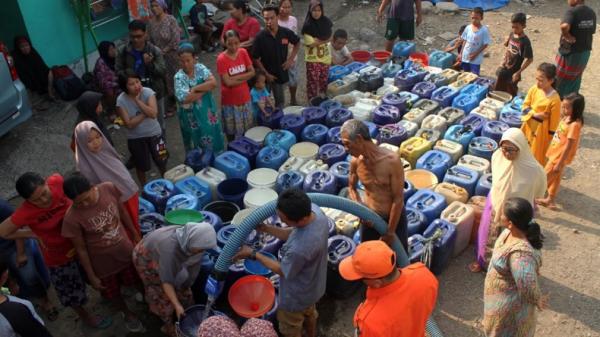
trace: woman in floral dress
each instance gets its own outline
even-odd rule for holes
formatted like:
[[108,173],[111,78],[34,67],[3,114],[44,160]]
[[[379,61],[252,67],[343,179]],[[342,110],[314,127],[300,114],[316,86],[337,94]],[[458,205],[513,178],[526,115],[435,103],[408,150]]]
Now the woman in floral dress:
[[504,205],[502,219],[502,226],[506,228],[499,237],[495,244],[494,251],[489,266],[484,285],[484,314],[483,323],[485,335],[489,337],[534,337],[536,324],[536,307],[540,310],[547,308],[547,295],[542,295],[539,285],[539,273],[542,263],[540,250],[543,244],[543,238],[539,225],[533,221],[533,208],[529,200],[521,198],[509,198]]
[[211,91],[216,88],[217,82],[209,69],[197,61],[193,46],[189,43],[184,43],[179,48],[178,53],[182,69],[175,74],[175,94],[178,104],[178,113],[184,146],[186,151],[197,148],[211,150],[215,153],[222,152],[225,148],[225,141],[216,105]]
[[153,0],[151,3],[151,9],[154,15],[148,22],[148,35],[150,42],[156,46],[161,50],[165,60],[168,96],[171,97],[174,95],[174,85],[172,79],[178,69],[179,62],[177,53],[177,49],[179,45],[181,31],[175,18],[166,12],[167,6],[164,0]]

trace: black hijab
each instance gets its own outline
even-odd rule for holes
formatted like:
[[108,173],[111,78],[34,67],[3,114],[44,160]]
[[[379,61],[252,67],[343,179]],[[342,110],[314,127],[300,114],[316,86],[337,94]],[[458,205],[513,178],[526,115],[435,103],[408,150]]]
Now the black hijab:
[[102,41],[98,46],[99,55],[108,66],[113,70],[115,70],[115,58],[110,57],[109,55],[109,51],[110,47],[115,47],[115,44],[109,41]]
[[114,144],[102,121],[101,120],[100,116],[96,113],[96,109],[102,98],[102,94],[92,91],[85,91],[79,98],[76,104],[76,107],[79,113],[77,120],[76,125],[83,121],[89,121],[94,122],[112,145]]
[[[320,40],[326,40],[330,38],[332,34],[332,27],[333,25],[330,19],[325,16],[323,4],[321,0],[311,0],[309,6],[308,12],[301,32],[303,34],[307,34],[311,36]],[[317,20],[314,19],[311,14],[312,9],[316,7],[316,6],[320,6],[322,13],[321,17]]]
[[[30,40],[24,36],[17,36],[14,40],[13,60],[18,76],[27,88],[40,94],[44,94],[47,93],[48,87],[48,78],[49,68],[39,54],[33,47]],[[31,50],[29,54],[23,54],[18,46],[24,42],[29,43]]]

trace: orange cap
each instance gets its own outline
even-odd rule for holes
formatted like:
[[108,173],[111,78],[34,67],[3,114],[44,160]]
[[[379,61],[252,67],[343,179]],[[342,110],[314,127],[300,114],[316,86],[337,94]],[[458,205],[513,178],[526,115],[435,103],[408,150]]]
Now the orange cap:
[[378,240],[373,240],[362,243],[358,245],[353,256],[343,259],[339,266],[339,271],[342,277],[347,280],[357,280],[365,278],[369,279],[373,279],[385,277],[393,271],[396,266],[396,256],[394,252],[385,242]]

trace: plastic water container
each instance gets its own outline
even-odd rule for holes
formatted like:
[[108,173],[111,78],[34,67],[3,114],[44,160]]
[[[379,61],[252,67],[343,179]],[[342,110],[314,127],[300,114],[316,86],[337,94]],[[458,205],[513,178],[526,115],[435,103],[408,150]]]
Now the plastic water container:
[[274,109],[270,107],[265,107],[265,111],[269,112],[271,114],[268,116],[259,113],[258,120],[258,124],[272,129],[276,129],[280,128],[280,122],[284,114],[282,110],[277,108]]
[[177,193],[190,195],[196,197],[198,206],[195,208],[200,209],[205,205],[212,201],[212,197],[211,188],[208,183],[201,180],[195,176],[193,176],[181,180],[175,183],[175,188]]
[[457,234],[455,225],[444,220],[440,219],[436,219],[431,223],[423,233],[423,237],[428,238],[432,237],[437,229],[441,230],[443,234],[442,237],[435,241],[434,244],[433,257],[430,269],[434,274],[438,275],[442,273],[449,263],[450,259],[453,255],[454,249],[456,242]]
[[484,158],[490,160],[494,151],[499,147],[496,141],[490,138],[481,136],[482,137],[477,137],[473,138],[469,144],[468,153],[475,156]]
[[474,194],[476,185],[479,178],[479,174],[478,172],[466,167],[457,165],[450,168],[446,173],[443,181],[454,184],[464,188],[468,192],[470,196]]
[[421,211],[426,218],[428,223],[438,218],[441,213],[446,207],[446,203],[445,198],[441,195],[430,190],[424,189],[418,191],[407,200],[407,206]]
[[246,192],[244,196],[243,202],[245,207],[252,209],[261,207],[267,203],[272,201],[277,200],[278,195],[276,191],[272,189],[268,188],[255,188]]
[[363,121],[367,126],[369,130],[369,133],[372,139],[374,139],[378,136],[379,132],[379,128],[375,123],[366,121]]
[[341,189],[349,185],[349,181],[350,163],[345,161],[341,161],[332,165],[329,170],[333,175],[336,179],[338,189]]
[[421,125],[423,129],[431,129],[439,131],[442,134],[444,134],[447,128],[447,122],[445,118],[441,116],[433,114],[434,115],[429,115],[424,118]]
[[263,188],[274,189],[276,185],[277,175],[278,177],[278,171],[268,168],[258,168],[249,172],[246,180],[250,188]]
[[447,204],[450,204],[455,201],[467,202],[469,195],[467,191],[464,188],[454,184],[445,182],[440,182],[434,189],[434,191],[444,196]]
[[499,143],[501,139],[503,134],[510,126],[504,122],[500,121],[495,121],[491,120],[486,122],[483,127],[482,132],[481,131],[482,136],[490,138]]
[[410,68],[408,69],[403,69],[397,73],[394,79],[394,84],[402,91],[408,91],[412,89],[417,83],[422,82],[427,74],[427,72],[423,69]]
[[490,171],[490,161],[484,158],[475,156],[468,154],[466,154],[461,157],[456,165],[468,168],[477,172],[480,176]]
[[[230,225],[226,225],[221,228],[217,233],[217,243],[220,248],[223,248],[226,244],[231,236],[237,228],[237,225],[231,224]],[[245,243],[250,245],[256,241],[257,232],[253,230],[248,236]]]
[[490,97],[506,103],[510,102],[513,99],[512,95],[506,92],[502,91],[489,91],[491,92],[487,95]]
[[328,295],[338,298],[347,298],[355,294],[361,285],[360,281],[349,281],[345,280],[340,276],[338,268],[341,261],[346,258],[354,254],[356,247],[356,243],[349,237],[342,235],[334,235],[328,239],[328,261],[326,291]]
[[424,251],[424,242],[425,240],[422,235],[418,234],[413,235],[408,237],[408,253],[407,253],[410,264],[411,263],[421,262]]
[[438,102],[442,107],[446,107],[451,106],[454,99],[458,94],[457,89],[447,86],[443,86],[438,88],[432,93],[431,98],[434,101]]
[[382,126],[379,130],[379,133],[377,139],[379,144],[388,143],[393,145],[398,146],[404,141],[408,139],[408,135],[405,129],[401,126],[397,124],[390,124]]
[[[296,139],[300,139],[300,134],[306,123],[306,119],[302,116],[296,115],[287,115],[282,117],[280,124],[281,124],[281,129],[287,130],[291,132],[295,135]],[[319,120],[315,120],[314,123],[320,122]],[[304,109],[303,112],[304,115]],[[320,110],[323,111],[325,110]],[[324,119],[324,114],[323,117]]]
[[[395,153],[399,153],[399,148],[398,146],[387,143],[379,143],[378,146],[382,148],[385,148]],[[350,161],[350,159],[349,159],[346,161]],[[349,157],[351,157],[350,154]]]
[[299,170],[302,165],[307,161],[307,159],[297,158],[299,157],[290,156],[280,167],[278,171],[283,172],[295,170],[295,171]]
[[207,184],[210,188],[211,192],[212,200],[217,200],[217,188],[218,184],[227,178],[226,174],[219,170],[213,167],[207,167],[196,173],[196,177]]
[[425,98],[429,99],[434,90],[438,89],[437,88],[435,84],[431,82],[425,81],[418,83],[414,85],[411,91],[413,93],[417,95],[421,98]]
[[456,124],[458,125],[453,125],[449,127],[444,136],[444,139],[450,140],[461,144],[463,148],[463,152],[466,152],[468,150],[468,146],[470,142],[475,136],[475,134],[470,127],[466,127],[460,124]]
[[[405,96],[406,95],[401,95],[398,93],[388,93],[383,96],[382,101],[382,105],[388,105],[396,107],[401,114],[405,112],[406,111],[409,104],[409,97]],[[399,116],[398,119],[400,118]]]
[[447,78],[445,77],[440,73],[429,73],[424,79],[424,81],[426,81],[434,83],[436,87],[446,86],[449,83]]
[[481,196],[474,196],[469,199],[468,203],[474,210],[474,221],[471,234],[470,243],[477,243],[478,231],[479,227],[481,218],[486,204],[487,197]]
[[415,136],[418,129],[419,129],[419,125],[416,123],[408,120],[402,119],[404,120],[400,120],[397,124],[405,129],[409,138]]
[[230,178],[221,182],[217,187],[217,194],[220,200],[232,202],[240,207],[244,207],[243,202],[243,198],[248,189],[249,186],[245,179],[237,178]]
[[157,179],[147,183],[143,189],[143,198],[151,202],[157,212],[163,214],[168,200],[175,193],[175,189],[174,185],[170,180],[164,179]]
[[335,65],[331,67],[330,67],[329,71],[328,82],[332,82],[333,81],[338,80],[351,73],[352,71],[345,66],[341,65]]
[[487,85],[482,85],[474,83],[472,83],[467,85],[460,90],[460,93],[463,94],[471,95],[476,97],[478,101],[482,101],[486,96],[489,88]]
[[293,188],[297,188],[302,189],[304,180],[304,175],[298,171],[294,170],[289,171],[281,172],[277,178],[277,183],[276,188],[277,192],[281,193],[283,191],[287,189]]
[[347,154],[343,145],[331,143],[323,144],[319,149],[318,158],[330,166],[338,162],[345,160]]
[[441,151],[435,150],[428,151],[417,160],[416,167],[418,169],[424,169],[430,171],[435,174],[439,181],[442,181],[445,174],[448,168],[452,166],[452,159],[449,154]]
[[474,82],[473,80],[473,84],[475,84],[483,86],[490,88],[490,89],[494,87],[496,83],[496,79],[491,77],[479,76]]
[[378,67],[373,65],[370,65],[368,64],[357,72],[361,75],[365,73],[373,73],[382,70]]
[[[220,200],[216,200],[203,207],[202,212],[209,212],[214,214],[220,219],[221,223],[221,228],[230,224],[236,213],[240,212],[240,207],[236,203]],[[215,229],[218,234],[218,231],[215,227]],[[243,194],[239,197],[242,198]]]
[[353,62],[345,66],[352,72],[358,73],[359,72],[367,66],[365,63],[359,62]]
[[300,167],[299,171],[305,176],[306,176],[311,173],[318,170],[327,170],[330,168],[327,164],[320,160],[316,160],[312,159],[313,160],[309,160]]
[[387,62],[380,68],[382,68],[383,76],[386,78],[394,78],[399,71],[402,70],[402,65],[395,63],[391,62]]
[[304,108],[303,106],[299,106],[295,105],[297,106],[288,106],[283,109],[284,115],[291,115],[289,114],[295,115],[299,115],[303,114],[301,113]]
[[491,173],[488,173],[484,174],[480,177],[475,190],[475,195],[478,196],[487,196],[490,190],[491,190],[492,182],[492,175]]
[[428,115],[428,111],[417,107],[414,107],[408,111],[403,117],[404,120],[407,120],[412,122],[418,125],[421,125],[424,118]]
[[185,157],[184,164],[192,168],[194,172],[197,172],[203,168],[212,165],[214,158],[214,153],[211,151],[205,151],[200,148],[196,148],[187,152]]
[[514,108],[518,110],[522,110],[522,105],[524,101],[524,97],[521,95],[517,95],[510,101],[510,105],[514,107]]
[[405,203],[411,196],[415,194],[417,190],[411,182],[405,179],[404,184],[404,193],[403,195]]
[[442,69],[450,68],[454,64],[456,57],[454,54],[437,50],[433,50],[429,55],[429,65],[432,66],[438,67]]
[[397,93],[400,91],[395,85],[391,84],[387,84],[386,82],[392,78],[384,78],[384,85],[379,88],[375,91],[375,96],[383,97],[387,94]]
[[339,125],[328,130],[326,143],[331,143],[342,144],[341,137],[341,128]]
[[140,215],[146,214],[149,213],[155,213],[156,211],[154,205],[149,201],[141,197],[138,198],[139,202],[139,205],[138,210]]
[[480,107],[484,107],[492,110],[496,112],[497,113],[499,113],[504,106],[505,104],[502,102],[492,98],[488,97],[482,100],[479,105]]
[[412,53],[416,52],[416,44],[412,42],[404,41],[400,41],[395,43],[393,48],[392,51],[392,56],[395,57],[403,57],[407,58]]
[[435,143],[433,149],[444,152],[450,155],[453,163],[456,163],[463,154],[463,149],[462,145],[456,142],[449,140],[445,139],[441,139]]
[[215,230],[216,231],[217,231],[222,227],[223,223],[221,218],[216,214],[212,212],[203,210],[199,212],[204,216],[204,221],[207,222],[212,225]]
[[297,139],[294,133],[287,130],[275,130],[266,135],[264,142],[264,146],[279,146],[287,151],[296,143]]
[[446,68],[440,73],[447,81],[447,83],[451,83],[457,80],[458,76],[459,76],[459,72],[455,70],[450,68]]
[[449,222],[455,225],[457,236],[453,252],[453,256],[458,256],[469,245],[470,237],[474,220],[474,211],[472,207],[464,203],[457,201],[455,201],[444,210],[441,215],[441,219]]
[[521,119],[522,115],[522,111],[513,109],[510,105],[506,105],[501,111],[499,120],[505,123],[511,127],[518,128],[520,128],[522,123]]
[[276,170],[287,160],[288,154],[286,150],[278,146],[265,146],[260,150],[256,160],[256,168],[270,168]]
[[305,161],[317,158],[318,154],[319,147],[317,144],[309,142],[302,142],[295,144],[290,148],[289,153],[290,157],[295,157]]
[[423,138],[429,141],[433,144],[434,144],[440,139],[442,135],[440,131],[439,130],[422,128],[418,130],[415,136]]
[[175,210],[182,209],[193,210],[197,210],[199,205],[198,204],[198,200],[195,196],[186,194],[178,194],[173,196],[168,200],[166,204],[165,213]]
[[[406,207],[405,210],[407,221],[407,232],[409,237],[418,234],[422,234],[426,228],[428,223],[426,218],[424,214],[420,211],[414,208]],[[410,247],[410,242],[409,245]]]
[[392,105],[383,104],[373,109],[373,123],[379,125],[383,125],[392,124],[398,122],[402,116],[398,108]]
[[452,106],[463,110],[466,112],[469,112],[477,107],[479,103],[477,97],[469,94],[459,94],[459,95],[455,97],[452,103]]
[[461,89],[472,82],[478,78],[476,74],[468,72],[461,72],[457,78],[454,82],[449,85],[457,89]]
[[376,90],[383,85],[384,81],[383,74],[381,69],[377,67],[366,69],[361,70],[358,83],[358,90],[365,92],[371,92]]
[[411,108],[417,108],[426,111],[427,115],[434,114],[440,109],[440,107],[439,103],[429,99],[423,98],[424,99],[420,99],[413,104]]
[[245,157],[241,155],[236,152],[230,151],[226,151],[216,157],[214,162],[215,168],[221,171],[226,174],[227,178],[241,178],[245,179],[246,176],[250,170],[250,165],[249,160]]
[[405,158],[411,165],[411,167],[415,167],[417,159],[420,157],[426,152],[431,149],[433,144],[423,138],[419,137],[411,137],[401,144],[400,149],[400,153],[401,157]]
[[240,137],[228,143],[228,150],[236,152],[247,158],[252,166],[254,166],[256,161],[256,157],[260,149],[261,145],[251,139],[244,136],[245,137]]
[[447,122],[447,125],[450,126],[456,124],[462,119],[465,117],[465,112],[464,110],[453,107],[447,107],[436,113],[440,116],[445,118]]
[[341,126],[344,122],[353,118],[353,115],[351,111],[347,109],[343,108],[340,108],[342,107],[330,110],[327,114],[325,123],[329,127]]
[[359,75],[356,73],[350,73],[350,74],[342,78],[329,83],[327,87],[327,96],[333,97],[345,94],[357,89],[358,85]]
[[327,112],[332,110],[335,109],[343,107],[341,106],[343,105],[339,102],[334,100],[328,99],[326,99],[319,104],[319,107],[323,109]]
[[326,170],[317,170],[307,175],[304,181],[303,188],[307,193],[314,193],[337,194],[337,185],[335,177],[332,173]]
[[471,110],[470,114],[479,116],[487,120],[497,120],[498,116],[498,112],[490,108],[481,106],[479,106],[472,110]]
[[327,139],[328,128],[322,124],[310,124],[305,127],[301,134],[302,141],[306,142],[315,143],[313,144],[321,145],[325,143]]
[[139,215],[139,220],[140,230],[143,237],[150,233],[159,228],[163,227],[165,224],[165,218],[160,214],[152,212],[153,213],[147,213]]
[[362,98],[357,101],[355,105],[348,109],[353,113],[354,119],[365,121],[372,119],[373,111],[379,104],[377,100],[365,98]]
[[192,168],[184,164],[180,164],[169,170],[165,172],[164,177],[165,179],[169,180],[174,183],[175,183],[180,180],[184,179],[188,177],[194,176],[194,172]]

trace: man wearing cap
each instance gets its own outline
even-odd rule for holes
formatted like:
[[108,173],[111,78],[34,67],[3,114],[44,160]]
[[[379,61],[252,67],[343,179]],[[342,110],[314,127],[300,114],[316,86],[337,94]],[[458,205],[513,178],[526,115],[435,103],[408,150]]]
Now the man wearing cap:
[[[341,129],[341,139],[347,151],[352,157],[349,178],[349,195],[352,200],[363,203],[387,221],[388,225],[387,231],[381,238],[391,246],[395,233],[404,247],[407,251],[407,222],[404,207],[404,176],[403,165],[399,155],[385,148],[377,146],[372,142],[367,125],[361,121],[352,119],[344,123]],[[361,227],[361,242],[380,239],[379,233],[374,229],[364,224]],[[359,179],[364,186],[365,196],[363,201],[356,188]]]
[[285,242],[280,251],[281,261],[274,260],[247,246],[243,246],[233,259],[235,260],[246,258],[255,259],[280,276],[277,318],[281,335],[285,337],[302,337],[303,328],[307,337],[316,337],[316,325],[318,316],[315,304],[325,294],[327,268],[328,222],[327,218],[318,206],[314,205],[304,191],[297,189],[289,189],[282,192],[279,196],[276,207],[279,218],[290,227],[285,228],[263,225],[259,226],[256,230],[272,235]]
[[368,286],[365,301],[358,306],[354,318],[354,326],[356,330],[356,336],[365,337],[424,337],[426,321],[431,314],[435,305],[438,288],[438,281],[430,271],[421,263],[416,263],[401,269],[396,267],[396,255],[383,241],[368,241],[358,245],[354,255],[345,259],[340,263],[339,270],[342,277],[348,281],[361,280]]

